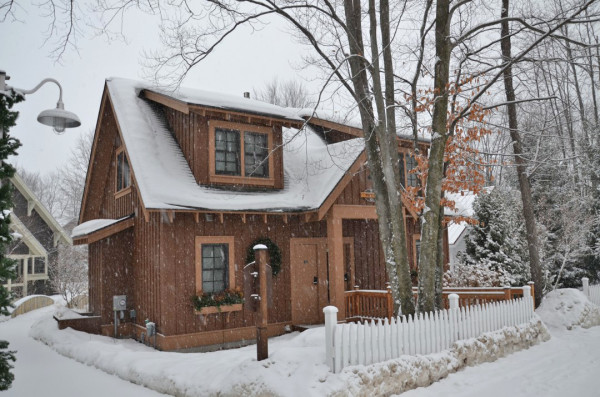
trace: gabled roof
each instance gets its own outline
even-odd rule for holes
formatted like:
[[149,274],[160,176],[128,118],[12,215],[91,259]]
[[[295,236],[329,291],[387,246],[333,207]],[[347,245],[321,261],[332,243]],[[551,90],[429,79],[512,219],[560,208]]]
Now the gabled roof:
[[46,224],[54,231],[54,239],[55,245],[58,240],[61,240],[68,245],[72,245],[72,241],[70,237],[61,225],[56,220],[39,200],[32,190],[27,185],[17,172],[10,180],[12,183],[26,199],[28,203],[27,213],[30,214],[32,210],[35,210]]
[[48,255],[47,251],[38,239],[37,239],[14,213],[11,213],[10,218],[10,229],[20,234],[20,239],[28,248],[32,253],[38,256],[46,256]]
[[[167,126],[163,116],[149,100],[139,97],[142,90],[154,90],[148,83],[118,78],[111,78],[106,81],[107,92],[113,107],[119,131],[127,152],[142,202],[146,209],[184,210],[286,212],[317,210],[364,150],[363,140],[359,138],[328,145],[308,126],[301,129],[284,128],[284,188],[279,191],[255,192],[243,192],[227,190],[198,185],[180,148]],[[302,120],[293,110],[248,99],[218,94],[208,94],[204,91],[181,89],[180,93],[168,94],[174,99],[197,105],[258,112],[297,121]]]

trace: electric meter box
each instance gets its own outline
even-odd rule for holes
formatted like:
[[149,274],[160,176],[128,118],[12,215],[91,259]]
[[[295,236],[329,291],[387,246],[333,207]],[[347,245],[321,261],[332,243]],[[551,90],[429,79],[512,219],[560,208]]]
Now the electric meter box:
[[113,311],[122,311],[126,310],[126,306],[127,300],[125,295],[120,295],[116,296],[113,296]]

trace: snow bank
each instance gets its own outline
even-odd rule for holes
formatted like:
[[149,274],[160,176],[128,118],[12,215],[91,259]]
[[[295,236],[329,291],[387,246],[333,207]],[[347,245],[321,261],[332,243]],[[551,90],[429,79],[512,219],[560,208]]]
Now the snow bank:
[[325,363],[324,338],[324,327],[310,329],[300,334],[294,333],[269,340],[270,358],[260,362],[256,362],[256,349],[254,345],[238,349],[207,353],[178,353],[157,351],[131,340],[119,340],[80,332],[69,329],[59,331],[54,320],[45,318],[32,325],[30,336],[45,343],[61,354],[124,379],[160,392],[178,396],[221,396],[258,395],[263,396],[386,395],[430,384],[465,366],[489,361],[548,339],[550,335],[537,317],[531,323],[517,327],[507,327],[499,331],[485,334],[478,338],[458,342],[450,350],[426,356],[406,356],[375,365],[347,367],[339,374],[332,374]]
[[498,331],[486,333],[477,338],[456,342],[451,349],[440,353],[423,356],[403,356],[397,359],[368,366],[346,367],[339,376],[345,378],[346,388],[335,392],[333,396],[361,396],[388,395],[426,386],[431,384],[466,366],[472,366],[480,363],[494,361],[499,358],[550,339],[550,334],[537,315],[530,323],[514,327],[506,327]]
[[547,294],[536,312],[542,319],[547,326],[554,328],[565,328],[569,330],[575,327],[580,326],[584,328],[588,328],[600,325],[600,307],[593,305],[582,292],[576,289],[558,289]]

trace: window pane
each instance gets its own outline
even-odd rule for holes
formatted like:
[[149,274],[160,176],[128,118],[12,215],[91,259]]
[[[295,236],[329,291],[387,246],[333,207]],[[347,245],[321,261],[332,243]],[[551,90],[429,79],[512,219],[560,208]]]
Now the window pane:
[[202,288],[204,293],[217,293],[222,291],[226,288],[227,280],[227,273],[229,261],[228,254],[228,244],[202,244]]
[[267,134],[249,132],[245,132],[244,137],[245,174],[245,176],[258,177],[269,177],[268,160],[268,138]]
[[117,191],[122,190],[123,186],[122,173],[122,162],[123,152],[122,152],[117,155]]
[[399,153],[399,167],[400,181],[402,186],[406,186],[405,178],[406,178],[405,172],[404,159],[404,155],[403,153]]
[[407,182],[408,186],[414,186],[416,187],[418,184],[417,174],[411,173],[407,172],[415,168],[416,168],[417,164],[416,159],[411,155],[410,155],[406,157],[407,178]]
[[241,174],[240,153],[240,140],[239,131],[235,130],[220,128],[215,128],[215,138],[216,142],[215,147],[215,170],[217,174],[239,175]]

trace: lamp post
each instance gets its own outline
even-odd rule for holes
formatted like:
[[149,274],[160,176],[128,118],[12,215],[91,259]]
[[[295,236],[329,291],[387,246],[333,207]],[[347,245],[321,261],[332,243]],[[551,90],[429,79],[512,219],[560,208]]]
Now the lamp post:
[[77,115],[64,109],[64,104],[62,100],[62,87],[55,79],[49,78],[44,79],[36,86],[29,90],[21,89],[9,86],[6,83],[10,78],[5,71],[0,70],[0,94],[8,95],[11,90],[19,94],[24,95],[35,93],[42,86],[47,83],[55,83],[59,88],[59,97],[56,108],[42,111],[37,118],[38,122],[52,127],[57,134],[62,134],[66,128],[80,127],[81,123]]

